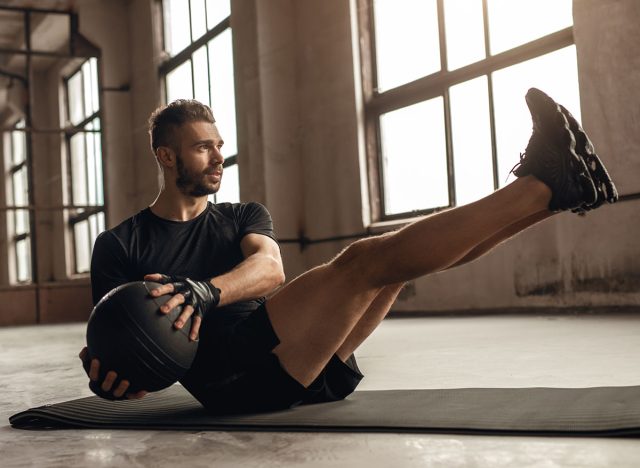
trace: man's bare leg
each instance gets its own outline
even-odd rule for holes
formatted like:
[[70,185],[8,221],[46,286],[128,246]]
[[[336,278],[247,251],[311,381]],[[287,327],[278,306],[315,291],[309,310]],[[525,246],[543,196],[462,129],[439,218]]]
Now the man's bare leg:
[[[384,287],[378,294],[336,352],[337,356],[344,362],[373,332],[387,315],[403,287],[405,283],[399,283]],[[470,262],[478,258],[525,229],[553,215],[549,210],[543,210],[508,226],[492,237],[474,248],[464,257],[450,268]]]
[[546,209],[520,220],[510,225],[492,237],[481,243],[471,250],[467,255],[457,262],[448,268],[456,267],[474,260],[487,253],[497,246],[515,235],[540,222],[556,214]]
[[518,179],[511,184],[476,202],[428,217],[407,226],[393,234],[361,240],[351,245],[330,263],[315,268],[297,278],[279,291],[267,303],[268,315],[281,342],[274,350],[284,368],[297,380],[305,386],[311,383],[331,357],[342,345],[384,286],[399,283],[450,267],[460,261],[474,249],[511,225],[545,210],[551,198],[551,190],[536,178],[528,176]]
[[399,283],[383,287],[351,331],[345,340],[340,346],[335,353],[339,359],[345,362],[354,352],[373,332],[377,328],[388,313],[405,283]]

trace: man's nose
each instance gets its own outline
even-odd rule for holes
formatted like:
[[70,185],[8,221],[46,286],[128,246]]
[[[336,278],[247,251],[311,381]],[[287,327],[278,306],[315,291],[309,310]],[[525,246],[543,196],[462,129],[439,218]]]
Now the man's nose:
[[224,156],[222,155],[220,150],[216,147],[215,146],[212,152],[212,157],[213,161],[217,164],[222,164],[224,161]]

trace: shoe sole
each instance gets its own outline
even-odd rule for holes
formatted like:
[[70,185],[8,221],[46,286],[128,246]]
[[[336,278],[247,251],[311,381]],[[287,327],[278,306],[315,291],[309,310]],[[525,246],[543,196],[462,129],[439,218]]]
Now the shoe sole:
[[569,158],[565,161],[568,166],[566,170],[577,176],[576,182],[581,186],[583,194],[583,204],[573,209],[579,209],[584,205],[592,205],[597,202],[598,194],[584,159],[576,153],[576,138],[570,127],[568,120],[556,102],[545,93],[536,88],[530,88],[527,93],[525,99],[533,120],[534,129],[538,131],[548,139],[553,141],[564,151],[569,150]]
[[575,151],[584,161],[594,182],[595,187],[598,194],[598,199],[594,204],[581,207],[586,211],[597,208],[605,202],[610,203],[615,203],[618,199],[618,193],[615,185],[601,160],[595,151],[594,146],[585,131],[580,124],[566,108],[559,104],[559,108],[564,115],[568,122],[570,130],[573,132],[576,142]]

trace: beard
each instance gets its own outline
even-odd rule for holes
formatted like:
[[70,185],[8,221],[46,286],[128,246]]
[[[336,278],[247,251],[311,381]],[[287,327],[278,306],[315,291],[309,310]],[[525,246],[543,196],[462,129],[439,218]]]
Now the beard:
[[219,189],[219,183],[217,187],[213,184],[205,181],[206,174],[200,173],[195,173],[188,170],[184,165],[179,154],[178,153],[176,159],[178,176],[176,179],[176,184],[179,190],[186,195],[197,197],[210,195],[216,193]]

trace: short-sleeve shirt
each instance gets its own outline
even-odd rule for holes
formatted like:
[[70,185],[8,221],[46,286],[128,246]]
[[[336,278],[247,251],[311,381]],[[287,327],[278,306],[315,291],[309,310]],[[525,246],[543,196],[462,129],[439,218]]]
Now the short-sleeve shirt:
[[[242,238],[251,233],[265,235],[275,240],[271,218],[266,208],[259,203],[235,204],[228,203],[214,204],[208,202],[206,209],[195,218],[184,222],[168,220],[157,216],[148,207],[112,229],[103,232],[96,238],[91,263],[91,277],[93,301],[95,305],[105,294],[118,285],[133,281],[141,281],[146,274],[157,273],[185,276],[198,280],[206,280],[228,272],[244,260],[240,245]],[[262,304],[266,298],[261,297],[218,308],[214,315],[221,319],[234,321],[243,318]]]

